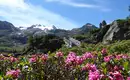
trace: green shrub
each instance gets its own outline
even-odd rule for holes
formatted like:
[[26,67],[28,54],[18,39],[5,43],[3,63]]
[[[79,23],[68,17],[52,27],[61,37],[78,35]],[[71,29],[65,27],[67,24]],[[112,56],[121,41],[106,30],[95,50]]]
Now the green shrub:
[[125,40],[121,41],[114,41],[114,43],[112,43],[108,45],[107,45],[100,43],[96,44],[92,44],[82,43],[80,47],[73,47],[71,48],[63,47],[59,50],[64,51],[67,53],[67,51],[72,51],[76,52],[80,54],[81,52],[81,54],[85,52],[96,51],[98,52],[102,50],[102,48],[106,48],[109,53],[115,53],[113,52],[122,53],[130,53],[130,40]]

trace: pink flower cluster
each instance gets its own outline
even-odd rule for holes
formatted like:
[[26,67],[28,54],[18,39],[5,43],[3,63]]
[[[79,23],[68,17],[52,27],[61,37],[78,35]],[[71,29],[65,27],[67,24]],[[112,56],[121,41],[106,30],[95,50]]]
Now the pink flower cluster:
[[13,78],[13,79],[18,78],[20,74],[20,70],[18,69],[16,70],[11,70],[6,73],[6,76],[9,76]]
[[105,56],[104,59],[105,62],[108,62],[113,58],[110,54],[109,56]]
[[63,57],[63,52],[57,52],[56,55],[56,57],[60,58],[58,57]]
[[9,58],[11,62],[15,62],[19,60],[18,59],[14,57],[10,56],[12,57]]
[[14,62],[18,61],[18,58],[16,58],[12,56],[7,56],[9,57],[2,55],[4,54],[0,54],[0,60],[9,60],[10,62]]
[[81,56],[76,56],[76,53],[72,52],[70,52],[67,57],[65,61],[66,65],[72,66],[73,65],[79,65],[83,63],[86,59],[93,58],[93,57],[92,53],[87,52]]
[[88,78],[89,76],[88,80],[100,80],[100,76],[101,78],[99,71],[96,71],[92,72],[94,71],[89,71],[89,73]]
[[75,65],[76,61],[76,57],[77,59],[76,54],[77,53],[71,52],[70,52],[67,57],[65,61],[66,65],[70,65],[69,66]]
[[123,59],[130,59],[130,57],[128,55],[124,54],[119,54],[121,55],[109,55],[104,57],[104,62],[108,62],[112,59],[120,60]]
[[83,70],[96,71],[97,69],[96,65],[95,64],[91,64],[87,63],[82,69]]
[[130,77],[127,77],[127,80],[130,80]]
[[44,64],[47,60],[48,58],[48,56],[49,55],[45,54],[41,56],[41,59]]
[[48,55],[46,54],[42,55],[32,55],[30,59],[29,60],[30,63],[34,63],[38,61],[40,59],[42,59],[40,60],[44,62],[48,59]]
[[118,54],[120,55],[115,55],[115,57],[117,60],[124,59],[129,59],[130,57],[128,55],[124,54]]
[[37,58],[35,57],[31,57],[29,60],[30,63],[33,63],[37,61]]
[[87,63],[82,69],[83,70],[88,70],[89,71],[88,80],[101,80],[99,79],[103,76],[101,75],[100,74],[100,73],[97,68],[95,64],[91,64]]
[[112,80],[124,80],[124,79],[120,72],[118,71],[114,71],[116,72],[111,73],[113,72],[108,73],[110,74],[109,79]]
[[101,52],[102,54],[106,54],[107,53],[107,49],[103,48]]
[[92,54],[93,53],[87,52],[85,54],[84,53],[82,57],[84,61],[85,60],[88,58],[90,58],[90,59],[94,57]]

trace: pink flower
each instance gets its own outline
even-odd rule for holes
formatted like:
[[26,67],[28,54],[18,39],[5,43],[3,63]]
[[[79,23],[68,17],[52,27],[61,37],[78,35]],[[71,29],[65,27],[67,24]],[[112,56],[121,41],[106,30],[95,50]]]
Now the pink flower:
[[91,64],[87,63],[83,68],[82,70],[87,70],[96,71],[97,69],[95,65],[96,64]]
[[18,69],[16,70],[11,70],[6,73],[6,76],[10,76],[15,79],[16,78],[18,78],[20,74],[20,70]]
[[81,70],[84,71],[88,70],[87,69],[86,66],[83,66]]
[[104,61],[107,62],[109,62],[111,60],[111,56],[106,56],[105,58],[104,56]]
[[33,57],[29,59],[30,64],[31,63],[36,62],[36,57]]
[[83,54],[82,58],[85,60],[88,58],[93,58],[93,57],[92,53],[88,52],[84,53],[86,54]]
[[116,59],[118,60],[122,59],[122,55],[116,55]]
[[124,80],[123,76],[119,73],[121,72],[116,71],[113,73],[115,80]]
[[124,59],[127,59],[128,57],[128,55],[122,55],[123,60]]
[[102,54],[106,54],[107,52],[107,51],[104,47],[101,52]]
[[10,61],[12,62],[16,62],[18,59],[14,57],[10,57]]
[[41,56],[41,60],[44,61],[46,61],[48,59],[48,55],[45,54]]
[[89,71],[89,76],[88,74],[89,79],[87,80],[100,80],[100,75],[99,71],[93,71],[95,72]]
[[0,60],[4,60],[5,56],[4,58],[3,54],[0,54]]
[[101,74],[100,77],[100,79],[106,79],[106,76],[103,74]]
[[127,80],[130,80],[130,77],[127,77]]
[[76,59],[76,64],[79,65],[83,63],[83,58],[81,56],[77,56]]
[[75,53],[74,52],[70,52],[67,57],[65,61],[66,65],[73,66],[71,65],[76,65],[76,60],[77,58]]
[[35,54],[33,55],[30,56],[32,57],[37,57],[37,55]]
[[66,65],[72,66],[81,65],[82,64],[84,60],[82,56],[76,56],[76,53],[72,52],[70,52],[67,57],[65,61]]
[[118,71],[119,69],[119,67],[118,66],[114,66],[114,71]]
[[109,76],[107,77],[111,80],[113,80],[115,79],[111,76]]
[[92,71],[96,71],[97,69],[95,64],[93,64],[92,66],[91,64],[91,69]]
[[68,56],[70,56],[75,57],[76,55],[77,54],[73,52],[69,52]]
[[63,53],[61,52],[57,52],[56,55],[56,57],[63,57]]

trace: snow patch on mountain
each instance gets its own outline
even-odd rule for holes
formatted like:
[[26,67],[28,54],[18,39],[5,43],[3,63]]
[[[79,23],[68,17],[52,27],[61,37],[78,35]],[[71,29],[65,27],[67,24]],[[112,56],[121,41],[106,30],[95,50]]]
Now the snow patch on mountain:
[[53,26],[48,26],[42,25],[38,24],[40,25],[36,25],[32,28],[38,28],[42,30],[52,30],[53,28]]
[[37,25],[33,25],[30,27],[18,27],[22,30],[23,30],[35,28],[40,29],[46,31],[50,30],[54,29],[52,30],[57,29],[54,25],[52,26],[47,26],[39,24],[35,24]]

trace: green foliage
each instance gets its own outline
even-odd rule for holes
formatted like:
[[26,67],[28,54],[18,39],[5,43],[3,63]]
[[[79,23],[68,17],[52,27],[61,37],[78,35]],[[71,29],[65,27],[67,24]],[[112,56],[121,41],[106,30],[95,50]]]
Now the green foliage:
[[130,23],[130,19],[128,18],[126,19],[120,19],[116,20],[120,27],[124,26],[128,26]]
[[94,29],[89,32],[92,34],[99,32],[101,30],[98,28],[96,29]]
[[31,36],[28,40],[28,45],[25,51],[25,53],[31,52],[32,53],[41,52],[46,53],[50,51],[51,52],[53,52],[62,47],[62,44],[64,44],[63,38],[62,40],[61,38],[54,35],[46,35],[44,36]]
[[129,53],[130,51],[130,40],[122,40],[124,41],[119,41],[112,44],[108,47],[111,53],[113,52],[124,53]]
[[113,52],[120,53],[130,53],[130,40],[124,40],[122,41],[116,41],[113,43],[107,45],[100,43],[96,44],[92,44],[82,43],[80,47],[74,47],[70,48],[62,47],[60,50],[65,52],[66,53],[69,51],[79,52],[80,55],[80,52],[83,53],[87,51],[90,52],[91,51],[95,51],[99,52],[103,49],[101,48],[106,48],[109,53],[115,53]]
[[76,38],[75,39],[80,41],[86,39],[88,37],[84,35],[76,35],[72,37]]
[[24,50],[23,46],[14,46],[12,47],[0,46],[0,53],[18,53],[22,54],[23,48]]

